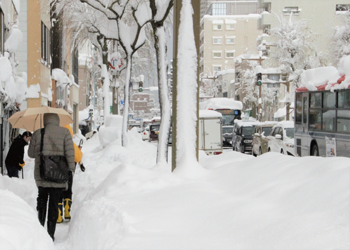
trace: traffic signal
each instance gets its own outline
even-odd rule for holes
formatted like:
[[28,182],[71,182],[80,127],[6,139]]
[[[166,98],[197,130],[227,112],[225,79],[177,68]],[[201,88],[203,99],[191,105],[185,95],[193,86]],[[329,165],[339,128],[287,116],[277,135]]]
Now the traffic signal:
[[258,86],[262,85],[262,73],[257,73],[257,84]]

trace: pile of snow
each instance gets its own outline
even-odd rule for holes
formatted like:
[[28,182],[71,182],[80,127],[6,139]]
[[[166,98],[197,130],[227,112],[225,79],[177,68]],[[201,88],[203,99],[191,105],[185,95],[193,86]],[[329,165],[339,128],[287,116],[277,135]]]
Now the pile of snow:
[[62,69],[56,68],[52,70],[52,73],[51,78],[55,80],[57,82],[57,86],[61,86],[65,84],[72,84],[72,81]]
[[218,117],[222,117],[222,114],[218,112],[211,110],[199,110],[199,117],[202,118]]
[[23,39],[23,35],[21,31],[18,27],[17,25],[13,25],[11,28],[10,34],[8,38],[5,43],[5,50],[11,53],[17,52],[16,51],[18,47],[21,43]]
[[227,109],[242,110],[243,106],[242,102],[238,101],[233,100],[235,99],[225,98],[213,98],[206,101],[201,102],[199,103],[200,109],[201,110],[214,109],[212,110],[223,109]]
[[[19,180],[9,181],[7,176],[4,176],[0,182],[0,200],[2,201],[0,204],[0,243],[1,249],[38,249],[47,250],[54,249],[54,245],[51,238],[43,227],[42,227],[37,218],[37,212],[24,200],[12,192],[5,189],[10,189],[14,188],[16,184],[20,185]],[[3,186],[2,183],[6,183],[10,186]]]
[[313,91],[317,90],[317,87],[327,83],[332,84],[338,82],[336,81],[340,78],[339,71],[334,67],[330,66],[328,67],[321,67],[303,71],[301,75],[301,87],[305,87],[310,90]]
[[103,148],[107,146],[107,145],[111,143],[119,145],[121,145],[121,136],[122,126],[123,116],[117,115],[108,115],[105,120],[105,122],[104,126],[101,126],[99,130],[99,137],[100,143]]

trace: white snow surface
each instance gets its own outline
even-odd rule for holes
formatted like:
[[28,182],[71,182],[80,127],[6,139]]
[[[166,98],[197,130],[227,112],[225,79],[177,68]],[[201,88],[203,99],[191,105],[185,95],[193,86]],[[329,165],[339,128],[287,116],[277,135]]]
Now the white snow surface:
[[340,77],[338,70],[334,67],[331,66],[327,67],[321,67],[303,71],[301,75],[301,79],[302,87],[305,87],[310,90],[317,90],[317,88],[315,87],[322,85],[326,83],[330,83],[331,84],[337,82],[337,81]]
[[213,109],[213,110],[220,109],[233,109],[242,110],[243,106],[242,102],[238,101],[233,100],[235,99],[229,98],[211,98],[211,99],[199,103],[200,110]]
[[16,51],[18,47],[21,43],[23,39],[23,35],[21,30],[19,29],[17,25],[13,25],[10,32],[10,36],[8,38],[5,43],[5,50],[10,52],[12,53],[16,52]]
[[[171,250],[194,249],[208,250],[217,249],[294,249],[350,249],[350,159],[341,157],[333,158],[311,157],[292,157],[274,153],[267,153],[257,158],[229,150],[218,156],[207,156],[201,152],[200,157],[200,167],[206,171],[207,175],[193,179],[185,178],[170,172],[170,165],[154,168],[156,161],[156,144],[143,142],[139,133],[130,131],[130,147],[125,148],[113,142],[102,149],[97,135],[84,142],[83,149],[86,171],[82,173],[78,167],[74,175],[73,192],[72,219],[69,223],[57,224],[54,246],[37,219],[36,208],[37,188],[33,178],[34,160],[25,156],[24,179],[10,178],[0,175],[0,248],[21,250],[44,249],[124,250],[137,249]],[[192,164],[187,164],[186,168],[192,168]]]

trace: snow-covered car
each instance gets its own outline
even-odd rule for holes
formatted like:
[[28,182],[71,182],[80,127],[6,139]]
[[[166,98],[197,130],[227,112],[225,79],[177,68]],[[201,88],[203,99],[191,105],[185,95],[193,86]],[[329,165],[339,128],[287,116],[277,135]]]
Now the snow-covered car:
[[247,153],[245,152],[251,153],[252,147],[252,142],[255,125],[259,124],[259,122],[255,121],[249,121],[235,120],[234,123],[232,137],[232,141],[233,151],[237,151],[243,153]]
[[268,137],[268,151],[271,152],[276,152],[281,153],[287,155],[295,156],[294,147],[294,122],[292,121],[284,121],[277,123],[272,129],[271,133]]
[[143,128],[145,129],[141,132],[142,136],[142,140],[148,140],[149,138],[149,126],[145,127],[147,128]]
[[252,151],[252,155],[255,156],[263,154],[267,152],[268,152],[268,137],[272,131],[273,126],[278,122],[272,121],[265,121],[267,122],[262,122],[262,123],[255,126],[255,131],[253,135]]

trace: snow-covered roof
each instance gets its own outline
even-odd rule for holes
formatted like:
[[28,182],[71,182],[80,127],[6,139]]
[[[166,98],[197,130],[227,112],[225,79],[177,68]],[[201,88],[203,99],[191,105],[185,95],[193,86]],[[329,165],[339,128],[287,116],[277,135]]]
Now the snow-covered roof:
[[200,108],[200,110],[206,110],[210,109],[214,110],[221,109],[227,109],[242,110],[243,106],[242,102],[240,101],[235,101],[234,99],[228,98],[211,98],[210,100],[204,101],[199,104]]
[[199,113],[199,117],[202,118],[209,118],[209,117],[213,118],[218,117],[222,117],[222,114],[216,111],[210,110],[200,110]]
[[260,124],[260,122],[256,121],[252,121],[240,120],[236,119],[235,118],[234,123],[240,125],[238,126],[243,126],[247,127],[250,126],[248,127],[254,126]]
[[321,90],[344,89],[350,88],[350,56],[344,56],[340,61],[337,69],[331,66],[327,67],[322,67],[303,71],[301,75],[301,84],[297,91],[303,91],[307,90],[312,91]]

